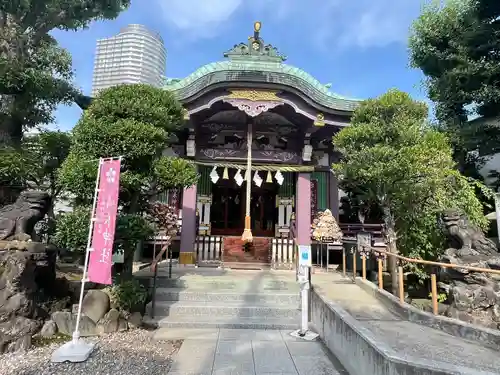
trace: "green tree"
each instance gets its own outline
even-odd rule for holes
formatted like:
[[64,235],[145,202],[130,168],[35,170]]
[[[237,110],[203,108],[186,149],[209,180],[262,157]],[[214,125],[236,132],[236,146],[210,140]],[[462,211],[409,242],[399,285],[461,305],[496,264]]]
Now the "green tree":
[[151,236],[145,217],[151,200],[160,192],[170,188],[182,188],[190,186],[197,182],[198,176],[194,163],[184,159],[163,156],[163,152],[169,145],[169,135],[180,128],[183,122],[184,111],[181,105],[170,92],[147,85],[138,84],[117,86],[104,90],[95,98],[74,129],[73,134],[73,142],[69,156],[63,164],[59,176],[59,181],[64,189],[75,196],[78,204],[89,205],[92,200],[97,170],[97,159],[101,157],[123,156],[120,183],[120,209],[115,238],[117,245],[122,246],[125,251],[124,278],[130,277],[134,251],[137,242]]
[[90,208],[83,206],[79,206],[72,211],[67,213],[63,213],[57,216],[55,234],[52,240],[56,245],[62,249],[81,254],[85,254],[88,238],[90,214]]
[[[69,133],[58,131],[43,131],[37,134],[32,134],[24,137],[22,143],[22,149],[15,149],[11,147],[6,147],[0,148],[0,183],[1,189],[6,195],[9,191],[19,191],[27,188],[47,191],[52,199],[53,204],[61,192],[61,188],[57,182],[57,177],[59,169],[69,153],[71,142],[71,137]],[[14,197],[10,197],[10,199],[0,200],[0,204],[9,202]],[[52,207],[49,212],[49,217],[54,218]]]
[[169,133],[179,129],[183,121],[183,108],[170,92],[146,85],[139,84],[117,86],[104,90],[92,103],[73,130],[73,143],[69,157],[63,165],[59,178],[62,186],[77,197],[78,203],[90,204],[94,191],[94,182],[96,177],[97,159],[101,157],[123,156],[120,186],[120,202],[125,213],[143,212],[150,199],[161,191],[169,188],[190,186],[197,182],[198,176],[194,164],[188,160],[162,156],[163,151],[169,144]]
[[455,158],[465,172],[479,160],[468,151],[479,151],[479,156],[488,155],[500,152],[500,129],[483,121],[468,122],[468,115],[478,115],[488,119],[500,116],[500,36],[500,3],[496,0],[449,0],[442,6],[435,2],[425,8],[419,18],[414,22],[409,44],[411,63],[413,67],[421,69],[426,77],[429,98],[436,103],[436,116],[442,123],[442,127],[447,131],[455,149]]
[[57,179],[59,171],[63,163],[69,155],[71,144],[71,137],[70,133],[58,131],[43,131],[23,138],[23,149],[24,161],[26,164],[26,185],[30,188],[47,191],[51,197],[52,204],[49,213],[49,217],[53,219],[54,217],[53,207],[57,198],[61,196],[62,187],[58,184]]
[[59,47],[56,41],[49,33],[54,30],[77,30],[85,27],[94,20],[115,18],[120,12],[130,5],[130,0],[0,0],[0,146],[11,145],[17,148],[21,143],[23,131],[41,124],[46,124],[52,122],[52,113],[58,104],[71,102],[77,93],[71,82],[72,74],[71,57],[65,50]]
[[0,206],[11,203],[13,202],[20,191],[22,191],[25,186],[25,180],[27,173],[27,165],[17,150],[11,147],[0,147]]
[[[356,192],[363,205],[379,207],[382,212],[385,235],[390,252],[403,254],[421,258],[433,258],[439,254],[442,237],[437,224],[436,216],[446,208],[457,208],[462,210],[468,215],[472,222],[484,228],[487,223],[482,212],[482,206],[475,194],[475,185],[456,170],[452,157],[452,150],[444,134],[427,125],[427,108],[425,104],[412,100],[408,94],[395,90],[391,90],[378,98],[365,101],[354,113],[350,127],[344,129],[334,137],[334,145],[343,156],[341,161],[333,165],[333,170],[339,178],[343,190]],[[393,257],[390,266],[393,280],[392,285],[394,293],[397,287],[396,264]]]

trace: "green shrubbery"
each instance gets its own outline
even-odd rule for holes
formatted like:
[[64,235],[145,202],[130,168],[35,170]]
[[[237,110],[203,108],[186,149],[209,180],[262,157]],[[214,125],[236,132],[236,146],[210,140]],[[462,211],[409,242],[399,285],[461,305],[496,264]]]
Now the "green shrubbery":
[[132,312],[141,311],[147,299],[147,292],[143,285],[141,285],[136,279],[131,279],[116,283],[116,284],[109,287],[105,290],[110,297],[111,304],[120,311],[127,312]]

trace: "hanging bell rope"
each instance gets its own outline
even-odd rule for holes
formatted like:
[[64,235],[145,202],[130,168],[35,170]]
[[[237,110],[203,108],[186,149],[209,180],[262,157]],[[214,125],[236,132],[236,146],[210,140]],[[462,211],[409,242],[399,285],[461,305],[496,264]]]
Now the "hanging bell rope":
[[247,138],[247,157],[246,180],[246,201],[245,222],[245,226],[242,235],[241,239],[245,244],[253,242],[253,236],[251,230],[250,203],[251,205],[251,181],[252,159],[252,124],[251,121],[248,125]]

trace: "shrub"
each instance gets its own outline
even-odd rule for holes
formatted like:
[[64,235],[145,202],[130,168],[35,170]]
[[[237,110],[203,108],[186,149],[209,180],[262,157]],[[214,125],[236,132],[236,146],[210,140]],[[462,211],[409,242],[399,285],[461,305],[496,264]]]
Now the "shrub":
[[128,312],[133,312],[138,310],[142,310],[147,298],[147,292],[143,285],[134,279],[129,280],[123,281],[109,287],[105,289],[110,297],[111,304],[116,307],[119,311]]
[[78,207],[73,211],[59,215],[56,220],[56,230],[53,238],[54,244],[61,248],[66,249],[70,251],[84,254],[86,250],[88,237],[90,214],[90,208],[86,207]]

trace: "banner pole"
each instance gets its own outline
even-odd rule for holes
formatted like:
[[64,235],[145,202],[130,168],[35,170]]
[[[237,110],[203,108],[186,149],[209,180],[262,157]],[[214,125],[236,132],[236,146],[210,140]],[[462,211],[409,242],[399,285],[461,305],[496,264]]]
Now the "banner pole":
[[97,198],[99,189],[99,184],[101,168],[103,161],[100,157],[99,161],[96,180],[92,208],[91,216],[89,224],[89,229],[87,245],[84,265],[82,278],[81,283],[81,288],[78,307],[77,317],[75,329],[72,336],[74,342],[78,341],[80,336],[79,328],[81,317],[82,304],[84,295],[85,284],[87,276],[87,271],[89,259],[93,228],[95,220],[95,214],[97,202]]
[[[112,168],[105,164],[116,159],[122,160],[122,157],[114,157],[112,158],[100,158],[98,166],[91,214],[90,218],[88,238],[85,257],[78,308],[74,331],[72,335],[72,340],[67,342],[57,349],[52,355],[51,361],[55,363],[72,362],[83,362],[88,359],[95,347],[95,343],[88,343],[81,339],[79,329],[82,316],[82,307],[85,288],[85,284],[89,275],[89,267],[92,266],[93,259],[96,254],[92,253],[94,246],[102,246],[101,242],[99,245],[94,244],[95,239],[93,236],[94,227],[97,220],[96,214],[98,202],[102,198],[99,193],[106,193],[106,187],[102,186],[100,176],[102,172],[108,168],[107,173],[111,172]],[[109,178],[109,182],[115,183],[114,175],[119,174],[116,183],[119,189],[119,177],[120,171],[113,171],[113,177]],[[116,200],[116,202],[111,202],[115,211],[118,200],[118,192],[114,190],[112,199]],[[112,246],[112,239],[114,238],[115,228],[109,228],[110,232],[108,233],[111,237],[111,248]],[[112,248],[110,252],[105,254],[106,258],[112,259]],[[113,225],[116,218],[116,210],[113,214]],[[103,271],[109,271],[105,277],[110,276],[110,268]],[[106,282],[100,282],[105,284],[110,282],[106,278]],[[117,186],[112,187],[117,189]]]

